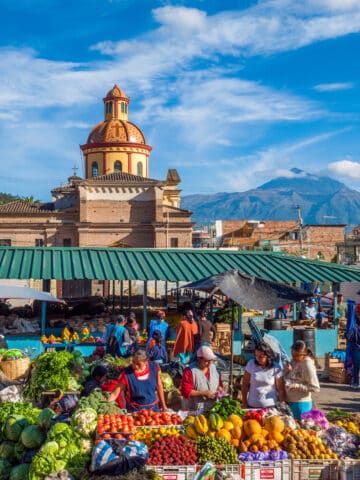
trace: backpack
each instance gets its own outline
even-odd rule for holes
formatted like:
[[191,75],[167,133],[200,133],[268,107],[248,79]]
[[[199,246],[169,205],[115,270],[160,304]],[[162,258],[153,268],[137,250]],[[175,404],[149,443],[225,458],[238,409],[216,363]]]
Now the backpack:
[[117,357],[120,356],[120,350],[118,341],[116,337],[115,336],[115,326],[114,326],[109,337],[106,348],[106,353],[112,355],[113,357]]

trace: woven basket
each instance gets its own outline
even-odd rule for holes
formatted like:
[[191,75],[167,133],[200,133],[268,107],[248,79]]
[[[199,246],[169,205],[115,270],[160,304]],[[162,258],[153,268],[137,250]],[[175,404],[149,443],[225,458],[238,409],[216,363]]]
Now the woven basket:
[[0,360],[0,368],[6,377],[10,380],[20,380],[28,376],[30,371],[31,362],[28,356],[23,356],[25,357],[9,360]]

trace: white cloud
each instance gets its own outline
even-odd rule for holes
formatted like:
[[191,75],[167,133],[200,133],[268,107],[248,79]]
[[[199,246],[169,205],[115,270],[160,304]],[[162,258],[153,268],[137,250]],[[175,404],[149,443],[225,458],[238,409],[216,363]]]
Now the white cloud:
[[340,82],[338,83],[333,83],[319,84],[313,87],[315,91],[323,92],[354,89],[354,83],[350,82]]
[[349,177],[353,179],[360,179],[360,163],[352,160],[341,160],[328,164],[328,170],[332,173],[342,177]]

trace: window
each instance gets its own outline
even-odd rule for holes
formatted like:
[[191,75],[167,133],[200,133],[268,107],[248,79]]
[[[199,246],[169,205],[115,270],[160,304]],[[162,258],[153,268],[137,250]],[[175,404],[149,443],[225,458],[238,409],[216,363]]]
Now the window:
[[107,104],[106,102],[106,113],[112,113],[113,109],[113,105],[112,102],[108,102]]
[[66,247],[71,247],[71,239],[69,238],[64,238],[63,241],[63,246]]
[[142,176],[143,174],[143,166],[141,162],[138,162],[137,165],[137,174],[138,176]]
[[122,163],[120,161],[116,161],[114,164],[114,172],[122,172]]
[[93,162],[92,165],[92,177],[97,177],[98,175],[98,164],[97,162]]
[[35,247],[42,247],[44,246],[44,242],[43,239],[39,238],[37,239],[35,239]]
[[0,246],[11,246],[11,239],[0,239]]
[[173,248],[178,248],[178,238],[171,238],[170,241],[170,247]]
[[121,113],[125,113],[125,103],[123,102],[121,102]]

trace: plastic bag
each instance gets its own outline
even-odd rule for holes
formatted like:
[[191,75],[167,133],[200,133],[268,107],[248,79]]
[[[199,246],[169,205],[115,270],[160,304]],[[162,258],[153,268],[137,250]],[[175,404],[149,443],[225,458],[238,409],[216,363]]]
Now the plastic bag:
[[0,402],[19,402],[23,399],[20,393],[20,388],[14,385],[5,388],[0,391]]
[[122,475],[134,469],[138,469],[144,467],[149,455],[146,445],[139,442],[132,441],[128,442],[127,441],[111,439],[109,442],[102,440],[93,448],[90,470],[95,473],[101,475],[109,475],[113,476],[118,475]]

